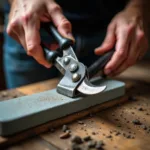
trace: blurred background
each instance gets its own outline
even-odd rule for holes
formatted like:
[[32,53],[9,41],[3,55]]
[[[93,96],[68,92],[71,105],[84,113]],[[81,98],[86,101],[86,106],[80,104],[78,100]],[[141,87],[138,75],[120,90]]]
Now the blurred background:
[[[0,90],[6,89],[5,88],[5,83],[3,69],[3,60],[2,62],[3,58],[2,59],[3,52],[3,44],[4,40],[3,33],[4,25],[3,27],[4,22],[4,18],[3,14],[4,16],[3,12],[4,4],[6,1],[7,0],[0,0]],[[149,60],[150,56],[150,51],[149,54],[146,55],[146,56]]]
[[0,0],[0,90],[5,89],[4,76],[3,72],[3,68],[2,65],[3,67],[2,60],[2,52],[3,52],[2,48],[4,39],[3,38],[3,25],[4,21],[3,12],[3,8],[5,0]]
[[4,5],[5,0],[0,0],[0,9],[4,8],[3,7],[3,3]]

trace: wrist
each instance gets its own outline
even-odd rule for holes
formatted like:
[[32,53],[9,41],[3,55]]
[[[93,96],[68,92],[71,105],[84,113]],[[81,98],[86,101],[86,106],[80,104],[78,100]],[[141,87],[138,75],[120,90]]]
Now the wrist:
[[142,16],[143,14],[143,5],[144,5],[142,1],[143,0],[130,0],[124,10],[126,12],[131,14],[132,15],[133,14],[138,16]]
[[150,23],[150,17],[149,19],[150,12],[149,14],[150,4],[150,0],[130,0],[129,2],[123,11],[128,14],[130,15],[128,16],[130,16],[137,19],[141,21],[143,25],[143,28],[148,39],[148,36],[150,40],[150,34],[149,36],[150,31],[149,27]]
[[8,0],[9,4],[11,5],[12,4],[14,0]]

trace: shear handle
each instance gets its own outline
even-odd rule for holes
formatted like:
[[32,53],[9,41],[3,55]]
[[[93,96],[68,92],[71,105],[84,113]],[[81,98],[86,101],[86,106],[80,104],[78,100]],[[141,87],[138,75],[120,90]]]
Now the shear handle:
[[64,50],[70,46],[73,45],[73,41],[70,39],[65,38],[61,35],[60,34],[52,23],[42,23],[41,26],[43,28],[51,35],[53,36],[51,37],[55,37],[54,38],[59,45],[59,49],[62,50]]
[[64,50],[72,45],[73,45],[73,41],[69,39],[63,37],[59,34],[57,30],[52,23],[41,23],[41,27],[49,34],[52,35],[52,36],[56,41],[59,45],[59,48],[58,49],[54,51],[50,50],[42,43],[41,44],[41,45],[43,49],[46,60],[50,63],[54,63],[57,57],[62,57],[63,55],[63,50]]
[[105,66],[111,58],[114,53],[115,50],[113,49],[103,55],[95,62],[88,68],[89,78],[93,77],[95,75],[101,70],[103,70]]

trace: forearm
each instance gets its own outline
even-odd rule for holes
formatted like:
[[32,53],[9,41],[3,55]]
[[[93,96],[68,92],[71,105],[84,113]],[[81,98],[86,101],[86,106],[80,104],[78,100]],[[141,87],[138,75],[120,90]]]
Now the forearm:
[[150,1],[148,0],[129,0],[129,1],[126,7],[125,6],[125,10],[126,10],[130,12],[135,12],[143,14],[144,13],[149,9],[150,9]]
[[13,4],[11,3],[15,0],[8,0],[9,4]]
[[129,1],[126,7],[125,6],[125,11],[126,11],[131,14],[136,14],[137,17],[142,18],[143,22],[143,26],[146,34],[147,34],[148,37],[150,37],[149,35],[150,35],[149,27],[150,23],[150,16],[149,18],[150,14],[150,10],[149,12],[150,8],[150,0],[129,0]]
[[150,7],[150,0],[129,0],[129,1],[125,9],[126,10],[130,12],[131,12],[135,13],[133,12],[140,14],[138,15],[144,16],[145,19],[145,16],[147,21],[147,18],[150,22],[150,16],[149,18],[150,11],[149,13]]

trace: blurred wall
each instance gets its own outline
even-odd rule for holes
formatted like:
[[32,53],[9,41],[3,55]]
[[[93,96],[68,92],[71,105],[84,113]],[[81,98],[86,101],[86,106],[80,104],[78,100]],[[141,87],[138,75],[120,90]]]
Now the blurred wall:
[[3,68],[2,59],[2,55],[3,49],[2,51],[3,41],[3,35],[0,31],[0,90],[6,89],[5,88],[5,84],[4,75]]
[[7,0],[0,0],[0,9],[2,9],[5,1]]
[[2,60],[2,56],[3,48],[2,50],[3,44],[3,19],[4,21],[3,15],[3,11],[2,11],[4,3],[6,0],[0,0],[0,90],[6,89],[5,88],[4,77],[3,71],[3,69],[2,65],[3,67]]

